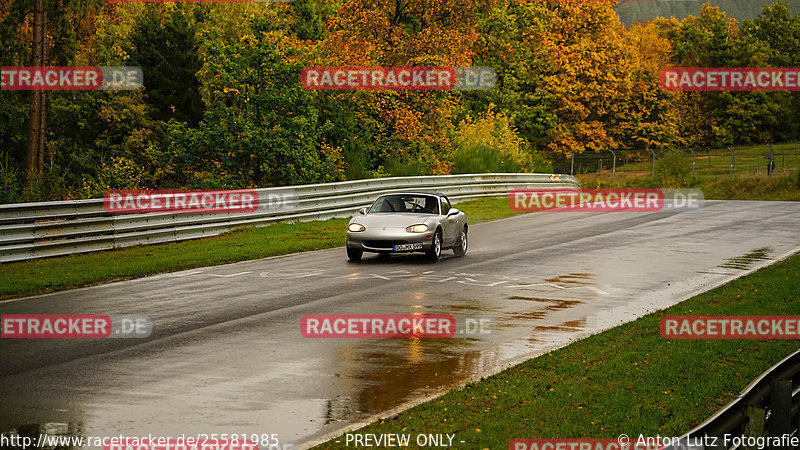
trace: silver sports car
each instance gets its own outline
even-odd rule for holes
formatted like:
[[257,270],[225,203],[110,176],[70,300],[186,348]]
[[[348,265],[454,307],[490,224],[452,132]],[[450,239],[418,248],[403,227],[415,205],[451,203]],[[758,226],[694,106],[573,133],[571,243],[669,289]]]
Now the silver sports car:
[[443,249],[452,249],[456,256],[463,256],[468,250],[468,226],[465,214],[452,206],[446,195],[440,194],[410,192],[388,194],[378,197],[371,207],[362,209],[349,223],[347,234],[347,254],[349,259],[355,261],[360,260],[364,252],[387,253],[424,252],[430,260],[438,260]]

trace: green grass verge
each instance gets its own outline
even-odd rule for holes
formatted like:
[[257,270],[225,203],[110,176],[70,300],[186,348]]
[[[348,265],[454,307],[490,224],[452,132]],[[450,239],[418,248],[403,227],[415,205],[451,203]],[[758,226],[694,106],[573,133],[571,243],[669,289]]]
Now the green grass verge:
[[[210,238],[166,244],[139,246],[100,252],[11,263],[0,264],[0,299],[80,287],[104,282],[135,278],[155,274],[314,250],[345,246],[345,229],[348,219],[332,219],[327,221],[313,222],[284,223],[258,228],[246,228]],[[458,208],[464,210],[470,223],[478,223],[510,216],[516,214],[509,209],[507,198],[487,198],[456,204]]]
[[[572,344],[562,349],[532,360],[408,410],[394,417],[369,426],[356,433],[412,433],[412,443],[415,433],[457,433],[454,442],[465,441],[464,448],[505,449],[511,439],[521,438],[615,438],[622,433],[632,436],[678,436],[704,420],[731,400],[757,376],[800,346],[797,341],[733,340],[666,340],[659,335],[659,321],[663,315],[794,315],[800,310],[800,255],[789,259],[669,308]],[[332,441],[315,448],[339,448],[343,446]]]

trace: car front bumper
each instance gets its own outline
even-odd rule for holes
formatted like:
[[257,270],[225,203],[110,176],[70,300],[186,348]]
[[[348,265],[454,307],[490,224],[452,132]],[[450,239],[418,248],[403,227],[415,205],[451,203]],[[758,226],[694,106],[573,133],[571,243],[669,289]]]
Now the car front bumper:
[[[406,229],[383,229],[373,230],[367,229],[366,231],[360,232],[347,232],[347,247],[353,249],[369,252],[388,253],[426,252],[432,247],[433,239],[433,232],[421,233],[411,233],[404,230]],[[422,243],[422,249],[396,252],[393,250],[393,246],[399,244],[413,244],[415,243]]]

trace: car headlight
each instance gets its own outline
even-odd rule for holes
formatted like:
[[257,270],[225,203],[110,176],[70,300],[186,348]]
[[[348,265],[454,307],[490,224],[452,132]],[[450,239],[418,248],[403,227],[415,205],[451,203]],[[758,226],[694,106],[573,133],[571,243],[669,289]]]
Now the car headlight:
[[427,225],[421,224],[417,224],[419,225],[413,225],[406,228],[406,231],[409,232],[420,233],[424,233],[428,231],[429,229]]
[[364,226],[357,223],[353,223],[348,226],[348,230],[351,232],[361,232],[365,231],[365,227]]

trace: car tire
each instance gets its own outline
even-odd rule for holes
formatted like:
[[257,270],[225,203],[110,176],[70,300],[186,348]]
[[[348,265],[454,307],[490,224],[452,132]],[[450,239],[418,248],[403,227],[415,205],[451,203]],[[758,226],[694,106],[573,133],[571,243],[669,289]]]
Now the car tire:
[[441,255],[442,245],[442,234],[440,230],[437,230],[434,236],[432,245],[430,249],[426,253],[426,257],[431,260],[439,260]]
[[466,226],[462,231],[462,232],[453,249],[455,256],[460,257],[464,256],[468,249],[468,232]]
[[363,251],[357,249],[353,249],[349,247],[347,247],[347,255],[349,260],[352,261],[359,261],[361,260],[363,255]]

